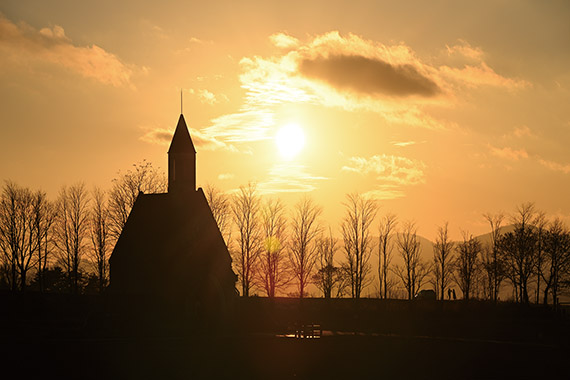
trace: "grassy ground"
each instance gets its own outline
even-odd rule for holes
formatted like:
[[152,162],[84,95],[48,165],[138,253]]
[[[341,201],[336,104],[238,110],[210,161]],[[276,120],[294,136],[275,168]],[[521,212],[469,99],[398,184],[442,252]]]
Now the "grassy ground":
[[[211,333],[198,324],[165,317],[172,313],[163,309],[129,305],[120,311],[98,298],[29,295],[24,297],[5,296],[0,303],[0,363],[3,374],[16,373],[22,378],[42,377],[84,379],[167,379],[216,378],[239,379],[373,379],[566,379],[570,377],[567,367],[570,351],[569,319],[564,315],[548,309],[508,304],[445,302],[417,303],[394,300],[332,300],[256,299],[240,300],[225,324],[209,324]],[[280,338],[276,334],[289,332],[293,324],[318,322],[326,332],[321,339],[302,339]]]

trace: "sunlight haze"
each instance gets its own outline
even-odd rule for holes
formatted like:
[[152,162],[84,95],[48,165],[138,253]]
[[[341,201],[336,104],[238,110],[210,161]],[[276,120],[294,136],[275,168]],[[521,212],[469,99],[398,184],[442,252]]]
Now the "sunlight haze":
[[53,199],[62,185],[83,181],[90,187],[110,188],[117,173],[144,159],[166,171],[168,147],[180,113],[180,88],[184,96],[184,115],[197,152],[197,186],[212,184],[228,193],[255,180],[261,193],[279,195],[289,207],[307,193],[323,207],[323,218],[338,235],[346,193],[360,192],[379,201],[379,216],[392,211],[401,220],[416,220],[421,235],[433,240],[438,227],[448,220],[452,237],[458,240],[463,229],[478,235],[489,231],[483,212],[512,212],[520,202],[531,201],[551,216],[570,221],[570,106],[570,4],[564,1],[402,2],[304,2],[230,1],[206,2],[98,1],[5,1],[0,4],[0,178],[47,191]]

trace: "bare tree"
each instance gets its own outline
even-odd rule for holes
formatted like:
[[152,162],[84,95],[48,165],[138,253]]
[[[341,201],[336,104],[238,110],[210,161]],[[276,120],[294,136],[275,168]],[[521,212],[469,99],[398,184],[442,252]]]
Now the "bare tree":
[[483,215],[488,222],[491,228],[491,239],[490,246],[485,248],[482,252],[482,267],[484,274],[486,292],[489,298],[496,302],[498,298],[500,290],[500,286],[505,276],[505,270],[504,263],[499,251],[498,243],[501,236],[501,227],[504,217],[502,213],[494,214],[487,213]]
[[328,235],[322,234],[316,239],[317,255],[317,270],[313,277],[313,280],[318,289],[322,292],[324,298],[331,298],[334,290],[340,283],[342,280],[340,273],[342,269],[334,265],[334,257],[337,250],[337,240],[332,236],[332,231],[329,227],[329,231]]
[[482,250],[480,242],[471,235],[466,232],[463,232],[463,241],[457,244],[456,250],[457,252],[457,257],[455,261],[455,279],[463,294],[463,298],[467,300],[470,298],[479,272],[479,256]]
[[390,288],[392,284],[388,278],[389,270],[392,258],[392,253],[393,247],[392,240],[397,221],[396,215],[389,213],[383,217],[379,225],[378,263],[378,273],[380,294],[382,298],[387,299],[388,297]]
[[556,306],[561,284],[566,281],[570,275],[570,232],[560,219],[556,218],[545,232],[544,241],[545,263],[546,269],[540,273],[545,282],[545,288],[543,292],[543,302],[546,306],[548,302],[548,297],[549,291],[552,296],[552,303]]
[[212,212],[212,214],[225,241],[226,245],[228,244],[231,238],[231,212],[232,214],[230,198],[216,187],[213,185],[207,184],[204,191],[208,203]]
[[394,266],[394,272],[401,280],[408,294],[408,299],[412,300],[430,271],[428,265],[422,262],[420,256],[421,250],[419,241],[417,237],[417,228],[413,222],[405,222],[400,233],[397,235],[397,245],[401,256],[403,260],[403,266]]
[[37,235],[34,232],[34,196],[29,189],[20,187],[12,182],[6,182],[2,194],[0,201],[0,248],[2,251],[5,265],[10,271],[9,282],[13,291],[20,290],[25,290],[27,279],[27,273],[33,264],[32,259],[38,247]]
[[354,298],[360,298],[362,290],[370,283],[369,275],[371,270],[369,260],[371,255],[373,242],[370,236],[370,229],[377,211],[377,206],[374,200],[365,198],[359,194],[348,194],[346,203],[344,203],[345,209],[345,216],[341,225],[346,261],[351,287],[351,296]]
[[445,298],[445,291],[451,282],[451,278],[453,270],[452,259],[454,244],[450,239],[448,233],[448,224],[446,221],[443,226],[438,228],[438,232],[434,246],[433,252],[434,254],[434,271],[435,288],[437,297],[442,300]]
[[135,202],[140,192],[147,193],[158,193],[165,192],[167,188],[166,178],[164,173],[154,168],[150,162],[144,160],[133,165],[133,169],[123,173],[119,172],[117,178],[113,179],[113,186],[109,194],[109,206],[110,228],[111,234],[116,240],[119,237]]
[[63,187],[60,192],[57,202],[57,216],[55,224],[55,244],[59,252],[59,261],[65,271],[66,271],[70,288],[73,293],[78,293],[80,282],[80,265],[86,249],[85,241],[89,233],[89,201],[88,194],[83,183],[79,183],[68,187]]
[[109,266],[108,262],[109,242],[109,216],[104,192],[95,187],[92,194],[92,205],[90,215],[90,234],[92,245],[91,260],[95,268],[98,282],[99,292],[103,292],[108,283],[108,274]]
[[51,241],[51,228],[54,222],[56,215],[54,204],[48,201],[45,192],[37,191],[33,196],[33,208],[32,212],[33,224],[33,233],[37,242],[37,269],[36,276],[40,292],[43,292],[45,287],[44,274],[46,272],[49,260],[49,254],[51,251],[52,242]]
[[259,224],[260,201],[255,184],[251,183],[246,187],[241,186],[238,193],[234,195],[232,206],[232,212],[234,221],[237,231],[236,242],[238,246],[233,253],[236,270],[242,289],[242,296],[248,297],[251,289],[254,284],[255,268],[262,246]]
[[540,299],[541,279],[543,278],[543,274],[544,266],[546,258],[545,247],[545,237],[547,230],[548,221],[547,220],[546,215],[543,211],[539,211],[536,215],[533,225],[536,236],[536,249],[535,253],[536,271],[536,304],[540,303]]
[[535,220],[536,212],[533,203],[524,203],[517,207],[517,211],[513,218],[515,228],[513,232],[509,232],[501,237],[498,243],[499,249],[504,258],[508,275],[513,283],[517,300],[525,303],[529,303],[528,288],[528,282],[530,278],[535,271],[536,263],[537,235],[533,226]]
[[261,226],[263,244],[259,258],[259,263],[257,273],[257,277],[260,287],[264,289],[268,297],[273,298],[284,287],[288,284],[291,279],[287,264],[285,246],[286,248],[286,225],[285,208],[283,204],[279,199],[273,198],[269,198],[263,204],[261,208]]
[[318,219],[323,210],[313,202],[311,198],[305,196],[295,205],[291,222],[291,231],[289,253],[293,276],[297,281],[299,298],[303,298],[306,293],[306,289],[310,281],[313,269],[316,262],[316,248],[315,241],[321,230]]

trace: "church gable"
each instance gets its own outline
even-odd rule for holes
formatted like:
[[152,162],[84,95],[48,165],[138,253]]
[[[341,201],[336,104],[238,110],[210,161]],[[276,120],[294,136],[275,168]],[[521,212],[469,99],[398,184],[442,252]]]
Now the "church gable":
[[[170,172],[170,164],[179,159],[187,159],[188,148],[191,148],[190,155],[196,155],[183,119],[181,115],[169,152],[169,192],[162,194],[139,194],[111,257],[111,288],[118,293],[162,294],[183,293],[210,294],[211,290],[202,289],[206,283],[215,283],[224,293],[234,295],[236,277],[231,268],[231,258],[202,190],[191,187],[195,181],[195,169],[181,177]],[[190,175],[194,177],[192,181],[174,184],[170,182],[186,178]],[[194,165],[195,157],[186,162]],[[186,133],[190,144],[186,140]]]

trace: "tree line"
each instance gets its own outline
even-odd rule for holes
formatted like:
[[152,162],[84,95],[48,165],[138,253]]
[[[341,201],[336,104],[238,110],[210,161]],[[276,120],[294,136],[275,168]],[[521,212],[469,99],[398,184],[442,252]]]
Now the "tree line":
[[[489,225],[490,241],[484,242],[465,231],[460,242],[450,239],[448,222],[439,227],[433,247],[433,257],[429,259],[423,254],[417,227],[413,221],[399,221],[396,215],[389,213],[380,216],[378,202],[356,193],[347,194],[343,203],[344,215],[338,227],[328,225],[322,218],[323,208],[308,196],[302,196],[289,210],[279,198],[259,194],[255,184],[250,183],[229,194],[211,185],[204,189],[207,200],[232,257],[234,270],[238,276],[238,289],[243,297],[260,294],[270,297],[285,295],[297,297],[315,296],[310,291],[312,285],[325,298],[370,296],[370,288],[381,298],[414,298],[421,289],[433,289],[438,299],[449,297],[452,288],[458,287],[464,299],[481,298],[498,301],[501,293],[511,291],[510,297],[517,302],[556,303],[561,292],[570,287],[570,230],[559,218],[550,219],[531,203],[520,204],[512,215],[486,213],[482,217]],[[139,193],[157,193],[166,191],[166,176],[144,160],[123,173],[119,172],[108,191],[89,189],[82,183],[62,187],[54,201],[48,200],[45,192],[31,190],[9,181],[5,181],[0,199],[0,285],[15,291],[34,290],[78,293],[104,291],[109,281],[109,257]],[[372,268],[372,255],[377,257],[377,266]]]

